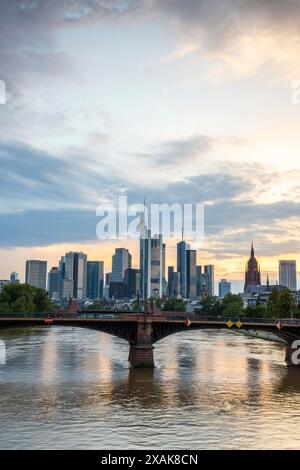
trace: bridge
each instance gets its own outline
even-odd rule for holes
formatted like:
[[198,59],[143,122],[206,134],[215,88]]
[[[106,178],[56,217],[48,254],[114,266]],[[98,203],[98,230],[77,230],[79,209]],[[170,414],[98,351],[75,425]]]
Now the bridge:
[[212,318],[203,318],[196,315],[174,312],[141,313],[115,312],[84,312],[62,316],[54,314],[27,314],[27,316],[19,314],[0,314],[0,329],[17,328],[40,326],[50,327],[53,325],[86,328],[104,332],[123,339],[129,343],[129,362],[136,367],[154,367],[154,344],[169,335],[185,331],[202,329],[211,330],[254,331],[271,333],[273,338],[278,338],[286,344],[286,361],[288,365],[292,365],[292,354],[296,350],[293,346],[293,342],[300,339],[300,320],[294,319],[270,320],[258,319],[231,320]]

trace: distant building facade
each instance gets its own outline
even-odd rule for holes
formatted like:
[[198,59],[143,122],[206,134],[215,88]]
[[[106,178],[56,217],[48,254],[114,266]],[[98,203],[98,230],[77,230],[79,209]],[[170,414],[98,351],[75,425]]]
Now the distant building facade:
[[144,227],[140,241],[140,291],[142,299],[147,299],[153,296],[157,296],[162,297],[163,293],[163,269],[165,269],[165,249],[163,249],[162,235],[151,237],[151,231]]
[[221,280],[219,283],[219,298],[222,299],[226,296],[226,295],[231,293],[231,283],[225,279],[221,279]]
[[130,299],[134,297],[138,297],[140,288],[140,273],[139,269],[127,268],[124,275],[125,291],[126,298]]
[[186,243],[186,242],[182,240],[181,242],[177,243],[177,271],[180,275],[180,294],[182,298],[186,298],[188,297],[187,292],[187,250],[191,249],[190,248],[190,245]]
[[202,267],[201,265],[197,265],[196,268],[196,281],[197,297],[199,298],[201,295],[201,290],[203,281],[202,278]]
[[87,267],[87,255],[82,252],[69,252],[61,258],[60,265],[62,279],[72,281],[73,287],[72,291],[72,296],[74,299],[83,300],[86,298]]
[[115,251],[114,255],[112,257],[112,265],[111,282],[122,282],[124,279],[124,273],[127,268],[131,268],[132,266],[132,257],[128,249],[122,248],[116,248]]
[[48,274],[48,291],[51,299],[59,299],[60,297],[60,291],[61,273],[60,269],[57,267],[52,267]]
[[95,299],[103,299],[104,277],[104,261],[87,261],[87,279],[86,294],[87,298],[94,300]]
[[20,282],[19,279],[18,273],[14,271],[13,271],[10,276],[10,283],[15,284]]
[[280,284],[288,288],[293,291],[297,291],[297,275],[296,260],[280,260],[279,263],[279,284]]
[[188,249],[186,252],[186,290],[187,298],[194,299],[197,297],[197,265],[196,267],[197,259],[197,252],[196,250]]
[[27,260],[26,262],[25,283],[34,286],[38,288],[46,289],[47,277],[47,261],[35,260]]
[[206,285],[207,287],[207,291],[209,296],[214,296],[214,281],[215,283],[214,274],[214,265],[206,265],[205,264],[204,269],[202,276],[202,285],[201,289],[203,292],[203,285]]

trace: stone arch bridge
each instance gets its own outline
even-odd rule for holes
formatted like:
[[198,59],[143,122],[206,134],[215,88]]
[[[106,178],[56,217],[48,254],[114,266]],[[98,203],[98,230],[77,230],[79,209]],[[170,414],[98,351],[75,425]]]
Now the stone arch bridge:
[[160,340],[170,335],[188,330],[205,329],[214,330],[240,330],[244,332],[265,332],[270,335],[262,339],[280,340],[286,344],[286,362],[290,365],[296,365],[292,359],[295,349],[295,340],[299,340],[300,347],[300,319],[272,320],[253,319],[237,321],[212,318],[202,318],[196,315],[173,312],[145,313],[111,312],[93,312],[89,311],[61,316],[53,314],[31,314],[24,316],[17,314],[0,314],[0,329],[23,327],[46,326],[51,327],[52,325],[78,327],[92,329],[110,334],[123,339],[129,343],[129,362],[136,367],[154,367],[154,344]]

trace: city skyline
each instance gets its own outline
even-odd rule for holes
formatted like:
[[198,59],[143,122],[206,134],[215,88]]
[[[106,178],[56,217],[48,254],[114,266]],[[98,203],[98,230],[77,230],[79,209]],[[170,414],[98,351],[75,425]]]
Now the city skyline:
[[[195,262],[197,266],[214,270],[212,276],[214,280],[213,286],[212,288],[215,296],[217,295],[221,281],[227,281],[230,283],[232,293],[240,293],[244,292],[245,276],[249,259],[244,263],[244,267],[243,278],[236,282],[231,279],[221,275],[220,277],[216,275],[216,266],[214,265],[207,264],[204,259],[200,257],[198,252],[189,244],[185,243],[185,257],[190,252],[195,252]],[[85,255],[87,263],[102,263],[103,280],[107,274],[112,275],[113,259],[117,252],[127,252],[127,255],[129,262],[127,266],[139,270],[140,268],[140,253],[139,251],[136,260],[128,248],[120,247],[116,247],[114,252],[110,253],[110,263],[106,263],[101,256],[90,258],[89,255],[81,250],[71,250],[69,254],[75,253]],[[266,285],[269,281],[270,285],[280,284],[280,263],[285,262],[291,263],[296,269],[297,265],[296,260],[281,260],[277,259],[277,271],[273,273],[267,272],[261,277],[261,283]],[[178,241],[176,248],[176,258],[173,259],[173,263],[169,263],[168,250],[166,246],[165,279],[168,281],[168,268],[174,268],[175,274],[178,268],[178,261],[177,256],[180,255],[180,249],[178,254],[178,247],[182,245],[182,241]],[[21,282],[25,282],[26,266],[29,261],[25,260],[24,276],[22,276],[22,270],[18,272],[11,270],[8,275],[1,278],[0,279],[5,280],[10,278],[12,274],[16,274],[20,277],[17,279]],[[61,255],[57,261],[53,264],[49,263],[49,260],[41,260],[35,259],[34,262],[46,262],[48,267],[47,274],[48,275],[54,267],[58,266],[65,257],[65,255]],[[252,241],[250,256],[254,256],[253,243]],[[259,267],[261,268],[260,256],[258,259]],[[298,289],[298,278],[296,281],[296,286]],[[179,291],[182,289],[179,284]],[[140,242],[135,241],[135,245]],[[265,273],[262,269],[260,272]],[[104,280],[103,284],[107,285]],[[202,270],[202,274],[206,274]],[[299,276],[299,272],[295,271]]]

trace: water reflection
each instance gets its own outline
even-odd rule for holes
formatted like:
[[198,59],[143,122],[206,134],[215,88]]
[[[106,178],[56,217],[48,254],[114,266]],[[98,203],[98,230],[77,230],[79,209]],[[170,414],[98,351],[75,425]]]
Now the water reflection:
[[0,368],[0,413],[3,432],[0,438],[1,448],[121,448],[125,447],[192,448],[298,448],[300,443],[300,372],[285,366],[283,348],[271,343],[232,334],[204,331],[191,331],[171,336],[155,345],[156,369],[135,370],[127,365],[128,345],[123,341],[95,331],[53,327],[1,332],[1,339],[6,339],[8,363]]

